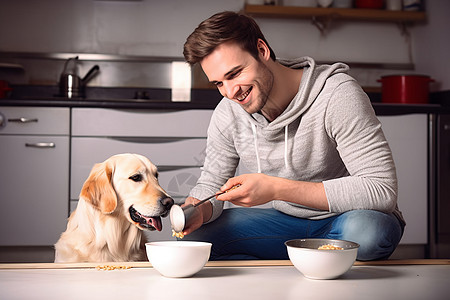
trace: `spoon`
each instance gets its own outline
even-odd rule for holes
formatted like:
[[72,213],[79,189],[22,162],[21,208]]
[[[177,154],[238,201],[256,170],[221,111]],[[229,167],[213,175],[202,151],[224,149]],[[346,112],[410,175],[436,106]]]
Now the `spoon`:
[[215,197],[228,192],[240,186],[239,184],[223,192],[217,193],[206,198],[200,201],[193,205],[191,204],[182,207],[179,205],[172,205],[170,212],[170,219],[172,228],[174,232],[178,233],[183,231],[187,227],[191,224],[192,220],[192,216],[195,210],[195,208],[201,205],[207,201]]

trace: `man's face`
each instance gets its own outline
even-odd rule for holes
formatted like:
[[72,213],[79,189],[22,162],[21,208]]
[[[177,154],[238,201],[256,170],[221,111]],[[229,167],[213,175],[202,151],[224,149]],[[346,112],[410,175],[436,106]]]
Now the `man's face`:
[[248,113],[252,114],[261,110],[268,100],[273,84],[273,74],[267,67],[262,60],[258,61],[249,53],[234,43],[229,42],[219,45],[212,53],[204,58],[200,63],[203,70],[210,81],[216,85],[219,91],[224,97],[228,98],[241,105]]

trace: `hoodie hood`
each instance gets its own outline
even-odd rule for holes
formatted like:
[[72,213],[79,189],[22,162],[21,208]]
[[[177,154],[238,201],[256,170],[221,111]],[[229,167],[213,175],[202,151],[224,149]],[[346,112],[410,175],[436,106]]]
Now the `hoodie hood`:
[[332,76],[339,73],[345,73],[349,70],[348,66],[342,63],[336,63],[332,65],[316,65],[316,63],[311,57],[303,57],[301,58],[288,60],[280,59],[277,61],[287,67],[296,69],[303,68],[304,70],[301,80],[298,92],[283,113],[271,122],[268,122],[261,114],[257,113],[250,115],[243,110],[250,123],[254,124],[258,129],[263,131],[265,136],[269,137],[274,134],[278,134],[283,129],[294,120],[300,117],[314,102],[325,84],[327,79]]
[[259,113],[250,115],[243,110],[245,118],[247,118],[252,128],[254,146],[257,164],[257,173],[262,172],[259,152],[258,139],[258,131],[260,131],[262,136],[267,140],[277,139],[281,133],[284,135],[284,164],[287,169],[291,169],[291,165],[289,157],[289,124],[300,118],[303,113],[312,105],[323,88],[328,78],[339,73],[346,73],[349,69],[347,65],[340,63],[336,63],[332,65],[316,65],[315,61],[310,56],[297,59],[289,60],[278,60],[281,64],[290,68],[297,69],[303,68],[304,69],[299,88],[297,93],[285,110],[273,121],[269,122]]

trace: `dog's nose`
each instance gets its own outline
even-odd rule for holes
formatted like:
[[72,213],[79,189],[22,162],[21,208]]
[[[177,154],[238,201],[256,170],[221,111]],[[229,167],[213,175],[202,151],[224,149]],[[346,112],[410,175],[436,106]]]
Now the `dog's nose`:
[[173,206],[174,202],[174,200],[173,199],[169,197],[165,197],[165,198],[160,199],[160,203],[168,210],[169,209]]

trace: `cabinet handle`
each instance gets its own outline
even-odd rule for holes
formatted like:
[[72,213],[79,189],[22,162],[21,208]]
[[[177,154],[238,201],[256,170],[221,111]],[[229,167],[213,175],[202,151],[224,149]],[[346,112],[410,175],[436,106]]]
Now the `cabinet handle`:
[[55,143],[49,142],[51,143],[40,142],[38,143],[26,143],[25,145],[26,147],[41,148],[55,148]]
[[36,118],[25,118],[21,117],[21,118],[8,119],[9,122],[24,123],[38,122],[38,119]]
[[159,143],[166,143],[179,141],[187,139],[188,138],[170,137],[110,137],[108,138],[114,140],[118,141],[136,143],[146,144]]

